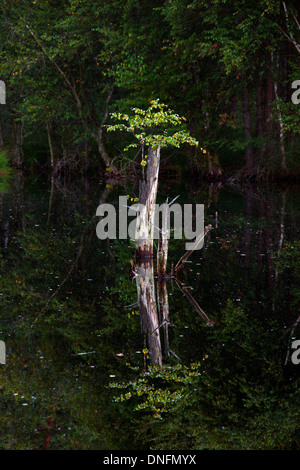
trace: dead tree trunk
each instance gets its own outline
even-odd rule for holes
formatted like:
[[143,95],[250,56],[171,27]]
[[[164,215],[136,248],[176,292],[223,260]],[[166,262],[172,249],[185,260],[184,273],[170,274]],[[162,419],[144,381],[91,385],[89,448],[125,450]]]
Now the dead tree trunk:
[[168,254],[169,236],[170,232],[168,228],[168,211],[163,212],[162,227],[159,234],[158,248],[157,251],[157,273],[158,279],[164,279],[166,275]]
[[202,309],[188,290],[182,283],[179,279],[180,278],[176,277],[175,280],[177,284],[180,289],[185,295],[195,309],[196,311],[205,322],[208,326],[214,326],[214,321],[210,319]]
[[136,244],[136,259],[139,260],[153,258],[153,241],[154,227],[155,207],[157,192],[160,161],[160,143],[157,148],[149,147],[148,154],[145,178],[140,182],[139,195],[139,213],[137,218],[135,242]]
[[168,237],[163,233],[162,233],[159,239],[157,254],[157,274],[159,278],[165,278],[166,274],[167,263],[168,251]]
[[183,267],[186,262],[188,258],[194,251],[204,238],[209,232],[211,229],[212,227],[209,223],[209,225],[205,227],[204,232],[197,237],[194,243],[194,248],[191,250],[186,251],[185,253],[180,259],[177,263],[175,267],[174,272],[175,276],[177,276],[179,270]]

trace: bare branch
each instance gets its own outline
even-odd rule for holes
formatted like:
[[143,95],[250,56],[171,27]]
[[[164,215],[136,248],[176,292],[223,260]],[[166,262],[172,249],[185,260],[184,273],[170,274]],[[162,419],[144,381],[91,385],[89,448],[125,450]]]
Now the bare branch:
[[193,253],[199,244],[212,227],[213,226],[209,225],[205,227],[204,232],[204,233],[199,236],[195,243],[194,249],[192,250],[187,251],[180,259],[176,265],[174,270],[175,276],[179,270],[184,264],[187,260],[189,256]]

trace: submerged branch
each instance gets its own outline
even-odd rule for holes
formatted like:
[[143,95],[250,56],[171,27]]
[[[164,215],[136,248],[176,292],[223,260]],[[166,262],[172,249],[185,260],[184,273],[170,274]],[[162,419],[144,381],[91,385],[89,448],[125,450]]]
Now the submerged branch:
[[212,226],[210,225],[209,225],[205,227],[204,232],[203,234],[199,235],[195,242],[195,246],[193,250],[190,250],[185,253],[180,259],[176,265],[174,269],[174,271],[175,277],[180,268],[181,269],[186,262],[189,257],[195,250],[199,244],[204,238],[207,233],[211,230]]
[[30,332],[40,317],[45,311],[48,306],[60,291],[63,286],[67,281],[78,264],[78,262],[82,254],[83,250],[83,242],[79,248],[75,261],[71,267],[70,268],[67,274],[59,286],[56,290],[45,303],[43,308],[42,309],[38,314],[35,319],[32,323],[30,327]]
[[215,322],[209,318],[194,298],[177,277],[175,277],[175,280],[177,284],[180,289],[188,299],[197,312],[206,323],[207,325],[212,326],[216,323]]

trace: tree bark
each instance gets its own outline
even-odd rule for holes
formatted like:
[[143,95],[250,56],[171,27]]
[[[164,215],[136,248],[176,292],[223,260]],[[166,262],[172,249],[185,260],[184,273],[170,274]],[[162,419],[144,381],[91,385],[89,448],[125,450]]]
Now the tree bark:
[[[158,279],[163,279],[166,277],[167,263],[168,254],[169,238],[169,233],[167,220],[168,216],[167,210],[163,215],[162,226],[159,236],[159,239],[157,253],[157,273]],[[168,202],[165,203],[168,204]]]
[[153,241],[154,227],[155,207],[158,185],[158,180],[160,161],[160,142],[157,148],[150,147],[149,146],[145,179],[140,181],[139,196],[139,200],[140,208],[137,220],[135,241],[136,247],[136,258],[141,260],[149,258],[153,258]]
[[164,279],[162,280],[158,280],[157,285],[158,308],[159,314],[159,323],[163,326],[164,336],[164,342],[165,352],[168,356],[170,355],[169,332],[170,319],[169,310],[168,296],[166,280]]
[[162,370],[162,353],[158,318],[156,300],[153,269],[153,263],[151,259],[150,262],[141,262],[136,265],[137,278],[136,276],[138,302],[141,321],[141,328],[143,333],[147,334],[150,359],[151,367],[156,365]]

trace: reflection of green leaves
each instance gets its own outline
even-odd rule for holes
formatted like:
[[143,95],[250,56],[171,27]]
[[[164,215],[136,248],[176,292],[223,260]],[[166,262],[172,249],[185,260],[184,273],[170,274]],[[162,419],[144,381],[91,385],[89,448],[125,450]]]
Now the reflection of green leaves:
[[7,192],[9,188],[11,173],[12,172],[11,168],[9,164],[9,160],[7,154],[4,150],[0,150],[0,193]]
[[85,279],[98,276],[103,257],[99,251],[95,252],[93,244],[85,243],[92,253],[88,265],[81,261],[70,277],[45,308],[46,303],[65,278],[76,257],[84,218],[78,215],[72,218],[72,226],[62,229],[58,236],[57,230],[47,231],[41,226],[35,226],[36,214],[26,214],[26,233],[21,231],[14,234],[14,250],[6,250],[5,257],[0,252],[0,304],[1,340],[6,340],[8,354],[6,367],[1,369],[0,438],[0,449],[36,449],[42,447],[49,428],[49,421],[54,421],[51,433],[51,449],[82,449],[96,447],[109,433],[104,437],[103,411],[98,413],[103,397],[98,396],[104,377],[94,380],[92,376],[95,364],[107,365],[99,352],[99,337],[94,333],[101,320],[102,307],[91,294],[95,290]]
[[[284,377],[280,345],[278,341],[281,330],[274,320],[270,333],[266,328],[264,320],[257,318],[254,313],[246,315],[242,308],[229,300],[222,312],[222,322],[220,327],[206,330],[207,352],[200,361],[191,362],[189,366],[165,364],[164,370],[154,367],[150,367],[138,376],[134,375],[131,380],[111,383],[110,387],[114,393],[114,401],[122,414],[132,409],[139,414],[140,429],[145,427],[153,438],[153,444],[156,449],[164,449],[168,444],[168,449],[176,449],[179,442],[182,447],[186,446],[190,449],[287,449],[297,445],[295,412],[294,405],[297,400],[297,382],[284,383]],[[133,419],[129,413],[125,415]]]
[[280,272],[284,272],[285,269],[292,269],[296,271],[297,278],[300,278],[300,243],[298,239],[293,242],[285,243],[282,251],[278,255],[276,261],[276,265]]
[[5,151],[4,150],[0,150],[0,171],[2,171],[4,172],[9,170],[9,160],[7,155]]
[[281,252],[277,254],[277,258],[275,258],[275,265],[278,270],[282,275],[286,275],[293,279],[293,281],[290,287],[290,295],[291,293],[290,305],[293,306],[298,307],[300,299],[299,282],[300,284],[300,243],[298,239],[293,242],[287,243],[286,242]]
[[8,191],[9,190],[10,176],[6,174],[1,176],[1,170],[0,173],[0,193],[4,193]]
[[189,391],[187,385],[190,386],[194,383],[196,376],[201,375],[198,370],[202,363],[192,363],[189,368],[180,364],[173,366],[169,366],[163,371],[156,367],[150,367],[137,378],[133,381],[120,383],[115,382],[110,384],[110,388],[124,390],[124,392],[114,398],[115,402],[120,403],[129,400],[136,400],[135,411],[148,411],[156,419],[162,419],[162,415],[169,412],[174,412],[178,403],[187,398]]

